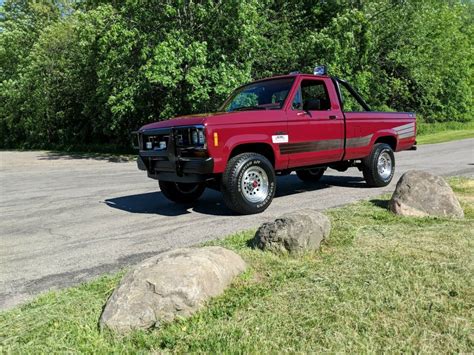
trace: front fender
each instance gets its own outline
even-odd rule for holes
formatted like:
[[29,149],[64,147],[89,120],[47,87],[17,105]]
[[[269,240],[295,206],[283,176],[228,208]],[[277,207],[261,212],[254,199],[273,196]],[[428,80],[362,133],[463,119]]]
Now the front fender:
[[222,141],[222,145],[218,147],[210,147],[209,150],[214,159],[214,173],[221,173],[224,171],[232,151],[239,146],[247,144],[263,144],[267,145],[272,149],[275,159],[276,169],[280,169],[281,161],[279,150],[272,141],[270,135],[263,133],[256,133],[233,135],[225,136],[222,131],[219,136],[219,141]]

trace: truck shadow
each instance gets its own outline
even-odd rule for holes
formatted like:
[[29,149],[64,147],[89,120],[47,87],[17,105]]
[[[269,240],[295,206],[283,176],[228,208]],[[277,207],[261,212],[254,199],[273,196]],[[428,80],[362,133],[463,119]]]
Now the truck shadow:
[[[220,216],[230,216],[235,214],[225,206],[220,192],[209,189],[207,189],[201,198],[195,204],[176,204],[166,199],[164,195],[159,191],[125,196],[107,199],[103,202],[109,207],[132,213],[145,214],[156,214],[166,216],[177,216],[191,213],[191,211],[199,213]],[[289,176],[279,177],[277,183],[277,190],[275,196],[277,198],[306,192],[325,189],[334,186],[362,188],[366,186],[364,181],[361,177],[343,176],[333,176],[329,175],[325,176],[317,183],[306,183],[302,182],[294,175],[287,175]]]
[[275,197],[279,197],[284,196],[311,191],[323,189],[335,186],[357,188],[362,188],[366,187],[365,181],[362,177],[354,176],[344,176],[324,175],[319,182],[303,182],[294,174],[285,176],[279,178],[277,182],[277,189]]
[[191,210],[199,213],[220,216],[230,216],[234,213],[226,207],[219,192],[207,189],[201,198],[195,204],[177,204],[170,201],[159,191],[155,192],[139,194],[107,199],[104,202],[110,207],[133,213],[144,214],[156,214],[166,216],[177,216],[191,213]]

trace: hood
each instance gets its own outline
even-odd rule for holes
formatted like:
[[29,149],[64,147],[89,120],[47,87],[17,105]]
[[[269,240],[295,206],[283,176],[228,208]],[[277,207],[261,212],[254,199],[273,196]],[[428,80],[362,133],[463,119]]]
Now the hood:
[[219,112],[211,113],[197,114],[177,117],[169,120],[156,122],[143,126],[140,130],[156,129],[182,126],[203,125],[208,126],[232,124],[265,122],[282,121],[286,120],[286,116],[283,110],[260,110],[252,111],[247,111]]
[[140,131],[144,130],[184,126],[200,125],[204,125],[208,119],[208,118],[218,116],[225,116],[236,115],[232,112],[216,112],[214,113],[209,113],[197,114],[182,116],[163,121],[160,121],[148,124],[140,128]]

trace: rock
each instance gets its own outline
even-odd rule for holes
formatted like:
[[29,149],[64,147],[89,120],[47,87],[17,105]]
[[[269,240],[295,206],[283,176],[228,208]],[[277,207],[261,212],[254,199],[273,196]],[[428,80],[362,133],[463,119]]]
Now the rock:
[[404,216],[413,216],[417,217],[430,216],[464,218],[464,213],[458,201],[451,188],[442,177],[436,176],[423,171],[411,170],[402,175],[396,186],[396,188],[389,203],[390,210],[396,214]]
[[311,250],[315,250],[319,248],[321,242],[329,236],[331,226],[329,219],[325,215],[314,210],[307,209],[286,214],[272,222],[268,222],[261,225],[257,231],[254,238],[254,245],[260,249],[267,250],[277,253],[289,253],[293,254]]
[[229,250],[219,247],[204,247],[202,248],[182,248],[163,253],[148,259],[138,265],[124,277],[107,302],[100,319],[100,327],[110,329],[116,332],[124,334],[132,330],[159,327],[162,322],[168,322],[177,317],[186,317],[200,309],[209,298],[221,294],[237,275],[245,270],[246,265],[240,256]]

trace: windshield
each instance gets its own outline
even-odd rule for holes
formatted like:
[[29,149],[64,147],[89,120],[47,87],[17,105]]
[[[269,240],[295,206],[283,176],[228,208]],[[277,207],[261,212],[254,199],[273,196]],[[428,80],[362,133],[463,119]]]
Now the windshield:
[[228,112],[232,111],[253,110],[281,109],[292,86],[294,78],[283,78],[279,79],[273,79],[252,83],[241,87],[235,90],[231,95],[224,103],[220,110]]

